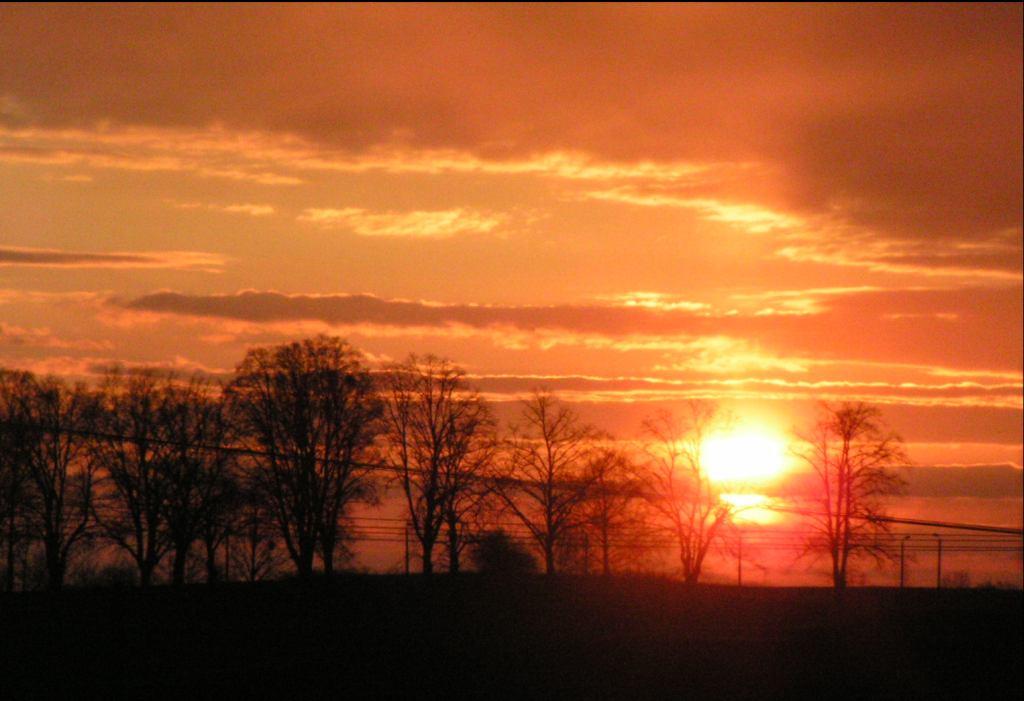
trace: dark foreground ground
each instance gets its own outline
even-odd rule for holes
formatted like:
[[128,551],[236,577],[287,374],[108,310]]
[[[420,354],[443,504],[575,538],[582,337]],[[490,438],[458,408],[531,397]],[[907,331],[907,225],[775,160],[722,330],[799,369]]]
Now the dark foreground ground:
[[1022,595],[1020,591],[854,589],[838,603],[827,589],[689,588],[660,579],[581,579],[494,581],[472,576],[428,582],[417,578],[362,576],[304,586],[292,583],[172,589],[71,591],[56,595],[33,593],[0,596],[0,698],[71,697],[202,697],[358,695],[538,697],[807,698],[1022,698]]

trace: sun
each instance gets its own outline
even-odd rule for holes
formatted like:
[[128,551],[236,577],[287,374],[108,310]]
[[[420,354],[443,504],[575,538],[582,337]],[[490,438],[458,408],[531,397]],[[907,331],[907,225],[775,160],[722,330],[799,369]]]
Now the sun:
[[752,430],[744,430],[710,437],[703,445],[702,456],[703,465],[711,480],[721,483],[762,483],[778,477],[785,469],[787,448],[785,440],[768,432]]

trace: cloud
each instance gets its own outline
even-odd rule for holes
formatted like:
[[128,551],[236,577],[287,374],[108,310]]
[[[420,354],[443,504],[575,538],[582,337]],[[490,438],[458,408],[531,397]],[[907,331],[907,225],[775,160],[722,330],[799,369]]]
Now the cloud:
[[232,214],[243,214],[254,217],[263,217],[272,215],[276,212],[276,208],[268,204],[254,204],[250,203],[238,204],[221,204],[187,201],[189,202],[182,202],[171,200],[167,202],[178,209],[189,210],[196,210],[217,211]]
[[795,241],[776,250],[778,256],[796,262],[822,264],[861,268],[876,272],[918,275],[928,277],[958,277],[1012,281],[1021,281],[1024,277],[1021,267],[1019,232],[1010,231],[984,240],[969,242],[950,240],[920,241],[892,239],[886,240],[863,233],[842,235],[826,232],[793,236],[790,240]]
[[642,188],[634,186],[622,186],[614,188],[587,192],[584,196],[586,199],[649,207],[669,207],[695,210],[703,219],[726,223],[751,233],[758,234],[781,230],[790,230],[805,226],[805,221],[798,216],[772,210],[752,203],[724,201],[703,196],[684,196],[663,192],[651,192],[649,188]]
[[[1022,207],[1022,11],[1019,4],[917,5],[750,6],[394,6],[256,7],[242,19],[226,8],[185,6],[54,8],[39,6],[5,8],[0,30],[0,125],[37,134],[6,145],[5,158],[108,167],[173,170],[280,185],[302,183],[302,175],[281,166],[285,154],[292,168],[391,169],[413,172],[530,172],[570,177],[661,177],[669,169],[684,184],[686,167],[708,181],[708,164],[755,164],[767,182],[728,179],[705,191],[682,193],[679,201],[707,216],[773,230],[790,221],[826,217],[872,240],[895,242],[990,241],[1008,231],[1012,251],[995,254],[995,270],[1019,271]],[[177,141],[142,140],[127,154],[95,139],[131,131],[187,135]],[[945,270],[992,268],[981,261],[936,261]],[[890,260],[882,270],[915,272],[932,265]],[[219,146],[200,136],[213,123],[227,136]],[[238,158],[255,133],[267,147]],[[855,246],[826,262],[855,260]],[[788,252],[809,261],[806,244]]]
[[997,465],[939,466],[915,466],[904,472],[908,483],[907,497],[964,497],[995,498],[1020,497],[1024,491],[1021,468],[1011,465]]
[[593,402],[677,402],[694,398],[709,398],[721,400],[755,399],[781,401],[864,401],[876,404],[933,407],[984,407],[1021,409],[1021,383],[935,383],[802,380],[789,378],[733,377],[724,379],[706,376],[680,379],[664,376],[642,377],[606,377],[571,375],[505,375],[470,375],[469,379],[493,400],[509,401],[527,396],[536,387],[543,386],[557,392],[565,400]]
[[29,327],[18,326],[0,322],[0,347],[22,349],[60,349],[87,350],[91,351],[100,350],[109,350],[113,345],[108,341],[85,339],[69,339],[60,337],[47,328]]
[[[191,131],[120,128],[107,130],[5,128],[0,121],[0,162],[72,168],[85,168],[119,170],[138,173],[190,173],[202,178],[216,178],[269,186],[294,186],[304,183],[303,178],[274,171],[266,159],[259,159],[260,151],[253,152],[253,137],[245,135],[229,134],[219,129]],[[72,174],[73,178],[92,177],[87,174]]]
[[754,304],[746,309],[684,306],[664,309],[649,305],[597,304],[535,306],[452,304],[382,298],[367,294],[308,295],[253,291],[216,295],[189,295],[176,292],[158,292],[114,304],[113,308],[135,313],[215,318],[262,324],[313,321],[332,326],[406,329],[418,334],[423,329],[467,329],[499,331],[509,346],[549,348],[569,345],[601,350],[674,352],[681,364],[705,356],[708,368],[718,361],[725,370],[759,364],[796,370],[816,362],[850,361],[892,363],[894,354],[904,363],[987,371],[1020,372],[1024,317],[1018,288],[985,288],[878,290],[851,291],[847,293],[811,291],[785,298],[788,302],[803,300],[802,314],[758,314],[766,307]]
[[371,212],[362,208],[348,207],[342,209],[322,208],[308,208],[298,217],[298,221],[312,224],[325,228],[346,228],[361,236],[380,237],[445,238],[466,233],[487,233],[500,226],[505,220],[504,216],[458,208],[454,209],[433,211],[387,212]]
[[81,356],[61,355],[42,357],[7,357],[2,360],[2,367],[24,370],[40,375],[54,375],[77,380],[93,380],[115,369],[130,373],[145,369],[155,369],[174,373],[180,376],[197,374],[216,379],[227,380],[233,371],[208,366],[200,362],[178,355],[169,360],[155,361],[143,361],[97,356]]
[[0,267],[87,268],[125,269],[140,268],[163,268],[209,272],[220,272],[226,261],[224,257],[213,253],[193,251],[114,252],[104,253],[63,251],[55,249],[16,247],[0,247]]
[[646,207],[676,208],[695,211],[703,220],[722,222],[751,234],[776,234],[777,246],[774,254],[789,261],[859,268],[877,272],[953,278],[962,277],[1019,281],[1023,279],[1021,252],[1021,235],[1019,225],[966,240],[953,236],[938,236],[923,238],[896,231],[879,231],[860,225],[841,207],[833,207],[829,213],[787,212],[750,201],[735,198],[743,193],[733,194],[733,200],[714,199],[705,187],[662,182],[624,185],[585,192],[583,199]]

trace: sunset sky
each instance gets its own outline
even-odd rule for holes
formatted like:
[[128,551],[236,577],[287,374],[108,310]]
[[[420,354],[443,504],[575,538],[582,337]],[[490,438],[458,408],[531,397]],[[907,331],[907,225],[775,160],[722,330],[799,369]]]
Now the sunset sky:
[[689,397],[720,398],[750,425],[783,434],[807,421],[816,399],[877,403],[905,440],[919,473],[906,500],[907,514],[1007,524],[1021,524],[1022,383],[1022,5],[806,6],[670,6],[3,6],[0,10],[0,364],[88,379],[112,361],[228,373],[248,347],[324,332],[345,336],[375,362],[430,351],[461,363],[489,398],[506,402],[541,384],[580,404],[580,413],[623,438],[635,437],[644,414]]

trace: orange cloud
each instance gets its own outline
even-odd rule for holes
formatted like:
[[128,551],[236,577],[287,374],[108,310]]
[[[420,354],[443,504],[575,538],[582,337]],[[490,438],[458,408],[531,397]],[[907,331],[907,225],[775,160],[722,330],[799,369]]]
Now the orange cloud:
[[341,209],[321,208],[308,208],[298,217],[299,221],[327,228],[346,228],[361,236],[405,237],[418,238],[445,238],[466,233],[487,233],[500,226],[505,220],[504,216],[462,209],[430,211],[390,212],[372,212],[356,207],[346,207]]
[[194,251],[108,252],[77,252],[52,249],[19,247],[0,247],[0,267],[85,268],[164,268],[210,272],[220,272],[226,262],[225,258],[217,254]]

